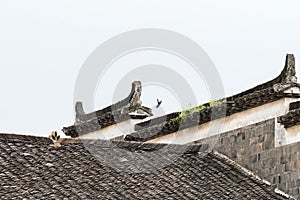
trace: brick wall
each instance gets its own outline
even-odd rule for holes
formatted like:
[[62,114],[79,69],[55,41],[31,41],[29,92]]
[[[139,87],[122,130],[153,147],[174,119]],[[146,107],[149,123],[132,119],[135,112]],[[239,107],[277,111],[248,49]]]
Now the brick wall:
[[[274,148],[275,120],[271,119],[266,121],[251,125],[238,129],[221,134],[215,143],[214,150],[215,150],[227,156],[241,165],[250,170],[262,178],[269,181],[281,190],[295,197],[298,197],[300,192],[300,143],[296,143]],[[208,139],[197,141],[197,143],[208,142]]]

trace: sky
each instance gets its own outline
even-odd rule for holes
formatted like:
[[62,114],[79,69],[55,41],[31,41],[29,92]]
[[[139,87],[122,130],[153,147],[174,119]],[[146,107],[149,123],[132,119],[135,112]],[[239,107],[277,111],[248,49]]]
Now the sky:
[[[242,91],[276,77],[283,68],[286,53],[293,53],[296,58],[297,71],[299,72],[298,57],[300,60],[300,3],[296,0],[251,1],[229,0],[225,1],[209,0],[204,1],[200,0],[181,1],[177,0],[112,0],[108,1],[92,0],[53,0],[49,1],[29,0],[0,0],[0,133],[15,133],[47,136],[53,130],[59,131],[64,126],[68,126],[74,123],[74,90],[79,73],[83,65],[91,53],[102,43],[119,34],[136,29],[147,28],[165,29],[177,32],[189,38],[201,46],[214,63],[221,78],[224,89],[224,94],[228,96]],[[88,113],[112,103],[116,87],[122,78],[136,66],[151,64],[162,64],[172,67],[188,81],[195,93],[199,102],[209,101],[209,93],[203,81],[199,85],[194,82],[197,78],[180,59],[162,52],[146,51],[129,55],[117,61],[99,82],[94,97],[94,107],[85,108]],[[150,107],[156,106],[156,98],[163,99],[163,104],[164,113],[178,110],[189,105],[179,105],[176,94],[158,84],[152,84],[144,86],[142,99],[144,104]],[[121,96],[126,95],[129,91],[124,90]]]

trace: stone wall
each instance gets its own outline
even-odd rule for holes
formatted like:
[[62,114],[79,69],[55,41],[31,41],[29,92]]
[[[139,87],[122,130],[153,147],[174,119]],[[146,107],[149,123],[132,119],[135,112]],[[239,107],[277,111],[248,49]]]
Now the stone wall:
[[[298,197],[300,193],[300,143],[295,143],[275,148],[274,144],[275,132],[275,119],[272,119],[254,124],[248,126],[224,133],[218,136],[218,138],[213,149],[227,156],[241,165],[255,173],[255,174],[268,181],[279,189],[295,197]],[[208,139],[197,141],[197,143],[205,142],[206,144],[209,140]],[[213,142],[215,138],[210,138]]]

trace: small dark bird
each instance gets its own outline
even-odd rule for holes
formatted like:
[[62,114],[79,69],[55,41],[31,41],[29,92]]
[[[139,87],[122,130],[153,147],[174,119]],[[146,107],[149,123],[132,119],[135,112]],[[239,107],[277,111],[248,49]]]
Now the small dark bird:
[[157,108],[161,105],[162,101],[162,100],[157,99],[157,104],[156,108]]

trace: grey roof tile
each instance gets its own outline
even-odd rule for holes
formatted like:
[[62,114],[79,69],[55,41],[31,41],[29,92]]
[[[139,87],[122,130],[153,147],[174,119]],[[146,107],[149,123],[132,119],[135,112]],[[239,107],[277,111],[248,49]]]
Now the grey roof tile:
[[[50,139],[26,136],[0,134],[0,155],[1,159],[0,166],[0,193],[1,199],[93,199],[221,199],[288,199],[276,193],[273,187],[266,184],[258,178],[250,175],[238,165],[216,153],[204,154],[199,145],[176,145],[154,144],[144,144],[132,142],[84,141],[78,141],[62,140],[62,147],[55,147],[51,143]],[[92,145],[103,160],[110,159],[108,164],[100,161],[87,150],[86,144]],[[147,172],[142,171],[147,167],[157,169]],[[164,166],[159,165],[163,162],[167,162]],[[135,169],[142,169],[138,174]]]

